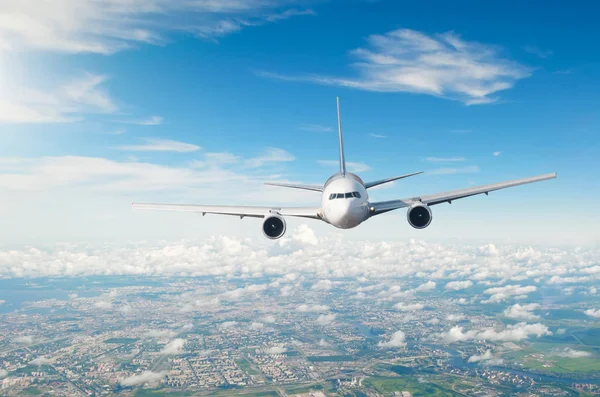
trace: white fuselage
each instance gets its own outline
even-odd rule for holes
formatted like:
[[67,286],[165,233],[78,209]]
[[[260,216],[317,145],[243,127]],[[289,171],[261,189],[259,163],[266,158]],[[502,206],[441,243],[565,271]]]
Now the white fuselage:
[[324,220],[337,228],[344,229],[354,228],[369,218],[369,211],[368,194],[363,182],[358,176],[347,172],[346,175],[336,174],[331,177],[326,183],[323,191],[321,205]]

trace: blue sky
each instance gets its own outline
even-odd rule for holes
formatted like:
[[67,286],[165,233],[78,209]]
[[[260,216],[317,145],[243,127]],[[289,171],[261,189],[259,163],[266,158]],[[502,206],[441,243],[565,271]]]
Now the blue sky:
[[[419,237],[442,237],[449,234],[493,239],[502,237],[518,225],[524,241],[536,234],[540,243],[553,241],[597,242],[594,231],[600,216],[597,206],[599,141],[600,54],[593,49],[600,34],[594,17],[600,9],[589,2],[489,2],[431,2],[427,5],[393,1],[285,1],[239,0],[228,2],[200,1],[130,0],[130,7],[114,0],[86,3],[68,0],[32,8],[35,0],[27,0],[0,8],[0,188],[3,192],[0,214],[16,228],[4,228],[2,240],[17,243],[84,238],[184,237],[186,233],[226,232],[232,221],[212,219],[204,223],[175,214],[130,214],[129,202],[163,200],[212,204],[315,204],[319,196],[264,187],[261,182],[274,179],[319,184],[338,168],[326,162],[337,159],[335,96],[340,95],[347,161],[366,180],[423,170],[427,173],[372,192],[373,200],[398,198],[557,171],[559,179],[435,208],[433,228]],[[347,233],[356,237],[387,235],[400,238],[415,236],[400,211],[389,218],[368,221],[372,226]],[[258,225],[245,221],[236,233],[258,233]]]

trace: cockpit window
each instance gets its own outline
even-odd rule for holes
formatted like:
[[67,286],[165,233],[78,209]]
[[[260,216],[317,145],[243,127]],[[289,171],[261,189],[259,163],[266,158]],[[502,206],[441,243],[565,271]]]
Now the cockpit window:
[[353,193],[349,192],[351,193],[345,193],[345,198],[351,198],[353,197]]
[[330,193],[329,200],[330,200],[334,199],[336,196],[335,192],[334,194],[333,192],[331,195]]
[[344,194],[342,193],[338,193],[337,196],[338,200],[340,198],[344,198]]
[[353,196],[357,198],[361,198],[360,193],[358,192],[353,192]]

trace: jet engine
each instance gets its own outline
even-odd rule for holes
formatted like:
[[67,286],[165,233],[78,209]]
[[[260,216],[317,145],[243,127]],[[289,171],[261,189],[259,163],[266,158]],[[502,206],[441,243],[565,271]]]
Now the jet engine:
[[281,237],[285,234],[286,230],[286,223],[284,218],[279,215],[272,214],[266,217],[263,223],[263,232],[266,237],[270,239],[277,239]]
[[415,204],[408,209],[407,214],[408,223],[414,228],[419,229],[423,229],[429,226],[432,220],[432,213],[430,209],[426,204],[419,203]]

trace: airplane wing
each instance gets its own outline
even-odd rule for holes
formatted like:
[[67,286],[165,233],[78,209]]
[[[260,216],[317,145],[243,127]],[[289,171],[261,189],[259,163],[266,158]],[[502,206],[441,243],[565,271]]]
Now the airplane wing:
[[322,219],[320,208],[314,207],[290,207],[286,208],[274,207],[242,206],[226,206],[204,205],[180,204],[141,203],[132,203],[132,209],[153,210],[180,211],[193,212],[205,214],[214,214],[240,216],[240,218],[247,217],[253,217],[262,218],[273,212],[277,213],[283,216],[299,217],[317,219]]
[[408,207],[419,202],[429,205],[429,206],[447,202],[450,203],[455,200],[480,194],[487,194],[492,191],[546,180],[556,178],[557,173],[551,173],[542,175],[514,180],[475,187],[461,189],[440,193],[404,199],[370,203],[371,216],[377,215],[382,213],[401,208]]

